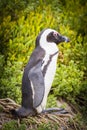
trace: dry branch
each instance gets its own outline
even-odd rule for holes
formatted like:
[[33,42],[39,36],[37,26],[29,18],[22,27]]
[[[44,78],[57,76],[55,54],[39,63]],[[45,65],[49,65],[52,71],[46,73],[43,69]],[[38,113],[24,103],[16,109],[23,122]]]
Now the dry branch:
[[52,113],[54,114],[46,114],[48,113],[44,114],[41,114],[34,117],[30,116],[32,117],[28,117],[23,119],[16,118],[16,119],[11,115],[10,110],[13,109],[17,109],[17,108],[21,106],[17,104],[12,100],[13,99],[8,98],[4,99],[0,99],[0,108],[2,108],[2,112],[0,112],[0,125],[1,125],[6,122],[13,120],[17,120],[18,124],[19,127],[21,123],[21,120],[27,122],[29,129],[31,130],[31,128],[35,127],[35,128],[39,125],[44,123],[45,124],[49,123],[50,121],[53,125],[55,123],[61,128],[62,126],[66,128],[68,130],[69,126],[69,120],[71,119],[73,123],[74,130],[77,130],[77,126],[76,128],[77,124],[76,124],[73,119],[73,115],[71,114],[58,114],[60,115],[56,114]]

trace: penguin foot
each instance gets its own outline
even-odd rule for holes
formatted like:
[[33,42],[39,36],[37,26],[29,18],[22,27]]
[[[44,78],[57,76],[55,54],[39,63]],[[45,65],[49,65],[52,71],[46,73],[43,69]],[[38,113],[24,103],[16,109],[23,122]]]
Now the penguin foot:
[[60,114],[67,114],[69,112],[63,108],[48,108],[44,110],[43,109],[42,113],[47,113]]
[[24,117],[31,116],[36,114],[34,110],[30,109],[27,109],[23,107],[20,108],[15,110],[16,109],[12,109],[11,112],[11,114],[16,117]]

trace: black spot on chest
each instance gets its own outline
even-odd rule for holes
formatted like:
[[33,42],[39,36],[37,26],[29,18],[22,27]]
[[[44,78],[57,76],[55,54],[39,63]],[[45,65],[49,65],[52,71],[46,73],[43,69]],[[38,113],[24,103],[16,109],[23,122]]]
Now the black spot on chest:
[[[53,57],[57,54],[58,54],[58,51],[54,53],[55,54],[50,55],[49,59],[47,63],[44,67],[42,71],[44,78],[45,76],[45,75],[49,66],[51,62]],[[44,62],[44,60],[42,63],[43,66]]]

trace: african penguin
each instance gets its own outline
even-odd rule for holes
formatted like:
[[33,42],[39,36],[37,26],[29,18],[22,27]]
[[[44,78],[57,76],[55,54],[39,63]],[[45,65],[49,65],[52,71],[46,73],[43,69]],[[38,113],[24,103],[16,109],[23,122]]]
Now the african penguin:
[[[47,98],[50,91],[53,80],[55,75],[56,69],[57,59],[59,52],[58,46],[57,45],[62,42],[69,42],[69,40],[67,37],[63,36],[56,31],[48,28],[41,31],[39,35],[37,36],[36,41],[36,46],[24,70],[22,81],[22,107],[17,110],[15,110],[15,114],[18,116],[23,117],[25,117],[29,115],[34,115],[38,113],[42,113],[42,112],[46,111],[46,106]],[[47,110],[48,111],[50,111],[50,109]],[[57,110],[59,110],[58,108]]]

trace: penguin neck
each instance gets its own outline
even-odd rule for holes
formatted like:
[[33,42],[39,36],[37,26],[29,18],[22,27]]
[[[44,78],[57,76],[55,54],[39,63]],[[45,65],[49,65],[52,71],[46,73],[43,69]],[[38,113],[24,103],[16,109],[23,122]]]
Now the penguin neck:
[[[42,41],[42,40],[40,40],[40,46],[41,46],[41,48],[43,48],[47,54],[51,55],[59,51],[59,49],[56,44],[52,42],[51,43],[46,41],[46,40],[45,41],[44,40]],[[44,41],[44,42],[43,42]]]

